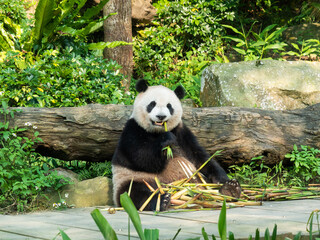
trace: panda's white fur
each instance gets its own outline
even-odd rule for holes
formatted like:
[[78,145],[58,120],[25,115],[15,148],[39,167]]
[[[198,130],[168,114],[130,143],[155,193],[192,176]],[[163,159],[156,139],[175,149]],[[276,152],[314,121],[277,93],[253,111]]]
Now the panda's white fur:
[[[161,120],[162,122],[166,122],[167,124],[168,131],[170,131],[177,126],[181,121],[182,114],[183,112],[182,108],[181,103],[175,92],[163,86],[159,85],[160,86],[150,86],[147,91],[139,93],[136,98],[134,103],[133,112],[130,118],[134,118],[140,126],[144,129],[149,132],[158,132],[165,131],[163,125],[160,126],[153,123],[160,121],[158,118],[157,116],[165,116],[165,118]],[[157,103],[150,113],[146,110],[148,105],[152,102]],[[171,114],[167,104],[171,104],[174,113]]]

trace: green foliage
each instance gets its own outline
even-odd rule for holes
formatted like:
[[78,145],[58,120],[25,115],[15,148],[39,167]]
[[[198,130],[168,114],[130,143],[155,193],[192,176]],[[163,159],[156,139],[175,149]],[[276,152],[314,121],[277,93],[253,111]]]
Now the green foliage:
[[27,19],[27,15],[25,9],[27,3],[23,2],[25,1],[15,0],[0,0],[0,16],[4,16],[10,18],[13,22],[17,23],[21,23]]
[[237,179],[242,183],[249,183],[253,185],[275,185],[282,184],[283,179],[280,177],[283,171],[282,162],[281,162],[273,167],[270,167],[264,164],[263,155],[258,157],[252,158],[250,164],[243,164],[242,166],[234,165],[230,166],[231,171],[230,176]]
[[298,43],[291,43],[293,50],[287,52],[283,52],[282,55],[289,55],[299,57],[299,59],[300,61],[302,57],[310,57],[311,54],[315,54],[318,56],[320,56],[320,41],[316,39],[307,39],[309,40],[298,41]]
[[234,9],[237,1],[224,1],[220,0],[208,1],[182,1],[163,2],[158,1],[158,15],[154,21],[152,26],[143,30],[138,32],[134,42],[135,66],[135,70],[137,75],[151,80],[154,84],[160,84],[174,86],[179,82],[185,87],[188,96],[194,99],[197,104],[199,104],[200,76],[201,72],[210,62],[213,57],[221,46],[222,42],[220,37],[224,30],[221,24],[226,21],[230,21],[234,19]]
[[223,38],[231,40],[237,43],[234,47],[232,47],[235,51],[241,55],[245,61],[255,60],[264,58],[268,50],[276,51],[283,51],[284,49],[283,47],[287,45],[286,43],[278,41],[281,34],[286,28],[281,28],[277,29],[276,24],[270,25],[265,28],[259,33],[255,33],[252,29],[254,25],[253,23],[247,33],[246,33],[244,28],[242,24],[242,30],[240,31],[233,27],[229,25],[224,25],[224,27],[230,29],[240,37],[231,36],[227,36]]
[[123,75],[119,73],[119,66],[115,62],[107,61],[88,53],[84,56],[78,54],[76,49],[69,47],[65,51],[47,50],[30,65],[23,60],[29,57],[28,53],[24,54],[15,52],[8,52],[7,57],[0,68],[0,89],[1,97],[9,100],[10,106],[29,106],[50,107],[73,106],[78,106],[90,103],[124,103],[128,104],[132,102],[132,96],[123,93],[121,83],[123,79]]
[[[4,20],[0,25],[0,38],[1,42],[0,47],[0,51],[17,50],[21,50],[34,53],[39,53],[49,48],[52,44],[54,45],[61,38],[65,38],[66,35],[78,40],[85,41],[87,36],[102,28],[104,20],[114,14],[99,18],[96,17],[100,12],[103,7],[109,0],[102,0],[97,6],[83,10],[87,0],[74,0],[70,1],[64,0],[39,0],[34,17],[35,17],[33,27],[30,27],[30,24],[22,24],[18,21],[11,20],[7,13],[9,9],[3,8],[0,12],[0,20]],[[114,47],[128,44],[120,41],[119,42],[107,43],[92,43],[88,46],[90,50],[96,50],[101,49],[102,46],[107,47]],[[21,6],[14,1],[15,5],[13,6]],[[16,11],[19,13],[19,7]]]
[[292,184],[298,185],[300,186],[306,184],[304,183],[309,181],[318,182],[320,179],[320,150],[307,146],[301,145],[300,151],[295,144],[292,152],[285,155],[285,157],[290,159],[294,166],[290,170],[289,175],[292,179],[291,180]]
[[79,175],[79,180],[82,180],[94,178],[98,176],[105,176],[111,178],[112,176],[112,166],[110,161],[106,162],[102,162],[94,163],[90,164],[90,166],[83,169],[78,173]]
[[230,177],[238,179],[242,183],[247,183],[253,185],[268,186],[276,186],[280,185],[291,186],[305,186],[311,183],[320,181],[320,150],[306,146],[302,146],[300,151],[295,144],[292,153],[289,153],[284,156],[291,159],[292,165],[284,166],[282,161],[271,167],[265,164],[263,160],[263,156],[256,157],[251,160],[250,164],[243,164],[242,166],[234,165],[230,166]]
[[[47,188],[53,188],[56,190],[69,182],[61,176],[58,176],[56,172],[50,171],[45,163],[38,161],[38,156],[34,151],[34,145],[41,140],[38,136],[39,132],[35,131],[36,127],[29,123],[25,123],[26,128],[9,128],[9,117],[14,118],[14,111],[9,110],[7,103],[3,101],[0,113],[4,118],[5,122],[0,122],[0,211],[9,211],[14,210],[22,212],[30,208],[37,207],[36,200],[41,194],[42,191]],[[33,138],[21,137],[18,134],[27,130],[28,128],[32,128],[28,131],[33,131]]]

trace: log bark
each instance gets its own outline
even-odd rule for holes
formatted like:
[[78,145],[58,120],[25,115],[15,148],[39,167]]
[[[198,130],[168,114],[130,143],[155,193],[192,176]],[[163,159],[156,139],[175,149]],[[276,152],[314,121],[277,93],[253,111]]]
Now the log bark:
[[[265,156],[265,164],[274,164],[284,159],[284,155],[292,150],[293,145],[305,145],[320,148],[320,103],[306,108],[287,111],[278,111],[244,108],[229,107],[209,108],[185,108],[183,118],[184,122],[198,138],[201,144],[211,153],[220,150],[224,150],[217,160],[221,162],[223,166],[246,163],[250,162],[251,158],[259,156]],[[111,159],[124,125],[131,115],[132,106],[91,104],[83,107],[66,108],[20,108],[23,112],[16,113],[14,118],[9,121],[11,126],[25,127],[25,123],[29,122],[36,127],[43,142],[35,149],[43,155],[56,157],[65,160],[75,160],[102,161]],[[32,127],[22,134],[28,137],[32,136]],[[0,116],[0,121],[3,121],[3,116]]]
[[[111,16],[104,21],[104,41],[107,42],[119,41],[132,42],[132,21],[131,14],[132,16],[131,0],[111,0],[104,6],[103,13],[105,17],[111,13],[118,13],[115,15]],[[133,48],[131,44],[126,46],[121,46],[114,48],[104,48],[104,58],[111,59],[115,61],[122,66],[121,72],[126,76],[126,82],[122,82],[127,92],[129,90],[131,77],[132,77],[133,65]]]

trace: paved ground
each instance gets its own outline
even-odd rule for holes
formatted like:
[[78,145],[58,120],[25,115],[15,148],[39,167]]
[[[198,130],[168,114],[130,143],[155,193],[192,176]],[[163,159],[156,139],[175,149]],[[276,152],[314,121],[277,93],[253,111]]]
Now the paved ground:
[[[0,215],[0,239],[10,240],[13,239],[54,239],[52,238],[61,239],[58,235],[59,229],[63,229],[69,236],[72,240],[91,239],[103,239],[101,234],[91,217],[90,212],[95,208],[79,208],[77,209],[70,209],[63,211],[50,211],[19,215]],[[241,208],[227,209],[228,231],[232,231],[237,239],[246,238],[250,235],[253,235],[258,227],[263,234],[267,227],[271,231],[276,223],[278,225],[278,234],[291,233],[295,234],[301,231],[306,235],[306,224],[310,215],[313,210],[320,209],[320,199],[314,200],[305,200],[278,202],[264,202],[262,206],[248,206]],[[172,239],[180,227],[182,229],[177,238],[182,239],[192,238],[201,236],[201,229],[204,227],[207,233],[218,236],[217,224],[220,210],[214,210],[212,211],[184,212],[159,214],[155,216],[152,212],[144,212],[140,214],[141,220],[144,228],[158,228],[160,231],[160,239]],[[126,213],[119,211],[115,214],[109,214],[103,207],[99,207],[101,211],[116,232],[119,239],[128,239],[128,218]],[[132,225],[131,228],[131,239],[136,239],[137,235]],[[314,229],[317,229],[318,225],[314,224]]]

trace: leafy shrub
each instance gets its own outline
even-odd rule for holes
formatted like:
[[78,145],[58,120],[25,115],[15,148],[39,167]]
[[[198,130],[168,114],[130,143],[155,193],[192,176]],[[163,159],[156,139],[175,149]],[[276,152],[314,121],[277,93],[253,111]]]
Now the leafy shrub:
[[20,23],[26,20],[27,19],[27,15],[25,9],[25,5],[27,4],[23,1],[17,0],[0,0],[0,16],[4,16],[8,17],[13,21],[17,23]]
[[0,211],[10,211],[15,210],[20,211],[24,211],[30,208],[37,207],[37,199],[46,188],[53,188],[56,190],[69,182],[63,176],[58,176],[56,172],[50,171],[45,163],[38,161],[38,154],[35,153],[33,148],[35,143],[36,143],[42,140],[38,136],[39,132],[35,131],[33,138],[21,137],[18,134],[30,127],[37,128],[29,123],[26,123],[26,128],[9,128],[8,118],[14,116],[14,112],[9,110],[8,110],[6,102],[2,102],[2,109],[0,109],[0,114],[3,114],[5,121],[0,123]]
[[203,0],[199,1],[192,0],[188,1],[176,1],[169,2],[163,1],[158,3],[158,16],[154,21],[154,25],[139,32],[134,41],[135,67],[136,74],[140,77],[145,76],[157,83],[164,83],[164,85],[175,85],[180,81],[186,89],[189,96],[199,103],[198,96],[200,88],[200,72],[209,62],[215,55],[222,43],[220,36],[224,30],[221,24],[228,20],[233,20],[234,14],[233,10],[236,5],[237,1],[224,1],[220,0],[208,1]]
[[258,157],[252,158],[250,164],[243,164],[242,166],[234,165],[230,166],[230,172],[229,174],[231,178],[236,178],[239,182],[254,185],[259,185],[263,186],[267,185],[271,185],[275,186],[283,184],[285,180],[281,178],[284,171],[285,171],[281,162],[272,167],[265,165],[263,159],[263,155]]
[[32,65],[23,60],[28,57],[28,53],[24,54],[20,52],[8,52],[7,56],[0,69],[0,91],[1,97],[9,100],[10,106],[54,107],[69,106],[78,106],[90,103],[131,103],[132,96],[123,94],[121,83],[123,76],[118,71],[120,67],[114,62],[104,60],[88,53],[84,56],[79,55],[74,53],[72,48],[68,47],[65,51],[47,50],[34,61]]
[[305,182],[319,182],[320,178],[320,150],[307,146],[301,145],[300,151],[295,144],[292,152],[285,155],[286,158],[290,158],[290,161],[293,162],[293,166],[290,170],[288,176],[290,179],[291,184],[300,185],[305,185]]
[[280,185],[291,186],[306,186],[311,183],[317,183],[320,179],[320,150],[306,146],[302,146],[300,151],[295,144],[292,152],[285,155],[286,158],[290,158],[291,163],[293,164],[284,166],[282,161],[272,167],[265,164],[264,165],[263,156],[256,157],[251,160],[250,164],[245,164],[241,166],[236,165],[230,166],[230,177],[238,179],[242,183],[247,183],[253,185],[267,185],[276,186]]
[[281,33],[287,28],[276,28],[277,24],[270,25],[263,29],[260,33],[256,33],[252,31],[253,23],[247,33],[242,25],[242,31],[240,31],[233,27],[229,25],[224,25],[225,28],[231,29],[234,33],[238,35],[238,37],[234,36],[227,36],[223,38],[228,39],[237,43],[236,45],[232,47],[235,51],[241,55],[244,61],[248,61],[260,59],[264,58],[268,52],[283,51],[287,44],[283,42],[280,42],[280,37]]

